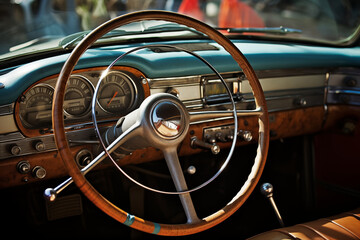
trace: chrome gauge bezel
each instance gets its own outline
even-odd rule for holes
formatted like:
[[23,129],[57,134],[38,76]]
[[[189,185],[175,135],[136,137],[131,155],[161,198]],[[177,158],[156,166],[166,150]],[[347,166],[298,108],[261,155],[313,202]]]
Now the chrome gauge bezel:
[[[32,98],[37,96],[38,95],[49,94],[45,91],[46,92],[40,91],[41,92],[36,92],[35,88],[47,88],[52,93],[49,96],[51,100],[49,104],[47,105],[51,106],[51,107],[48,111],[50,112],[50,116],[49,123],[51,126],[51,117],[52,101],[54,92],[54,87],[49,84],[44,83],[40,83],[28,89],[22,96],[21,96],[19,104],[19,116],[21,121],[24,126],[28,128],[31,128],[42,127],[38,125],[40,124],[34,124],[28,121],[30,120],[26,118],[24,114],[28,114],[30,113],[29,108],[27,105]],[[38,111],[38,115],[39,113],[41,111]]]
[[[131,111],[135,104],[136,104],[138,96],[138,92],[137,87],[135,83],[131,77],[126,74],[122,72],[116,71],[109,71],[106,76],[102,79],[102,82],[99,89],[99,93],[96,100],[97,104],[100,108],[103,111],[109,114],[120,115],[124,115],[130,111]],[[107,82],[107,78],[112,75],[116,75],[117,77],[119,76],[126,82],[130,89],[130,95],[131,99],[126,109],[120,109],[122,110],[117,109],[116,111],[110,111],[105,107],[103,105],[99,100],[102,95],[102,91],[103,91],[105,87],[109,87],[110,84],[113,84],[113,82]],[[113,99],[117,96],[113,95],[112,97]]]
[[[82,75],[72,75],[69,80],[66,87],[66,90],[64,98],[64,116],[69,119],[75,119],[80,118],[84,116],[89,115],[91,107],[91,100],[94,93],[94,87],[90,80]],[[70,82],[75,79],[79,79],[82,84],[87,87],[87,89],[90,93],[89,100],[85,110],[78,114],[71,113],[65,109],[66,95],[68,92],[69,88],[69,84]],[[85,95],[86,94],[87,96],[87,93],[83,94]],[[82,86],[79,87],[82,88]]]

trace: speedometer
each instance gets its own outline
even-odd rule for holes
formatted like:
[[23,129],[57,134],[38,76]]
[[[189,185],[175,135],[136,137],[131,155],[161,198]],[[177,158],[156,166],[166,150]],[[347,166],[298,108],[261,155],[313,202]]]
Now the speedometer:
[[89,81],[85,78],[81,76],[72,76],[69,80],[67,84],[65,95],[64,104],[64,111],[69,115],[79,117],[85,115],[90,109],[91,101],[93,94],[93,88]]
[[48,85],[44,84],[39,84],[28,91],[23,96],[20,102],[19,108],[20,116],[24,125],[30,128],[35,127],[42,127],[51,124],[52,104],[53,95],[54,91],[52,87]]
[[135,101],[136,92],[135,85],[132,81],[127,75],[117,72],[110,72],[102,81],[99,92],[98,99],[97,99],[100,106],[103,110],[110,113],[121,114],[125,114],[133,105]]

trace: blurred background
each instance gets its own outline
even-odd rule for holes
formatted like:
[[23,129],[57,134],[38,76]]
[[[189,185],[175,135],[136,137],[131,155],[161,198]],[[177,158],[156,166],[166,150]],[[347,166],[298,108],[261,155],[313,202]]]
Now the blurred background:
[[183,13],[199,19],[215,27],[230,27],[234,28],[253,27],[277,27],[282,26],[290,28],[302,29],[302,37],[308,37],[334,41],[346,39],[357,29],[360,21],[360,1],[356,0],[225,0],[75,0],[0,0],[0,54],[8,52],[12,46],[31,41],[45,41],[56,38],[63,37],[76,32],[92,29],[105,21],[125,13],[147,9],[158,9]]

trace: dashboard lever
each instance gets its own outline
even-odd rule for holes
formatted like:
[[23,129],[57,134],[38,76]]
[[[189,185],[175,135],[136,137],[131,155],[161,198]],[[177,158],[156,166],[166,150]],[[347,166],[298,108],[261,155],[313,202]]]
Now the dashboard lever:
[[198,139],[195,135],[194,137],[191,138],[191,142],[190,144],[192,148],[199,148],[212,150],[210,151],[215,155],[219,153],[220,151],[220,147],[218,145],[214,143],[214,144],[207,143]]
[[263,185],[262,183],[260,190],[263,195],[268,198],[275,212],[277,218],[282,228],[283,226],[284,228],[284,224],[282,218],[278,209],[273,198],[273,188],[272,184],[268,183],[264,183]]

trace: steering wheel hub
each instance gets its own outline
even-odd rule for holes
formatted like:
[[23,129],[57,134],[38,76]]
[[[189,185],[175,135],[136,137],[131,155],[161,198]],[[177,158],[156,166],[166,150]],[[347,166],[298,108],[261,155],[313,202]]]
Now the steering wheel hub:
[[166,138],[175,138],[179,136],[184,130],[185,124],[184,114],[182,110],[175,102],[169,101],[163,101],[157,103],[153,108],[151,115],[151,123],[153,127],[160,136]]

